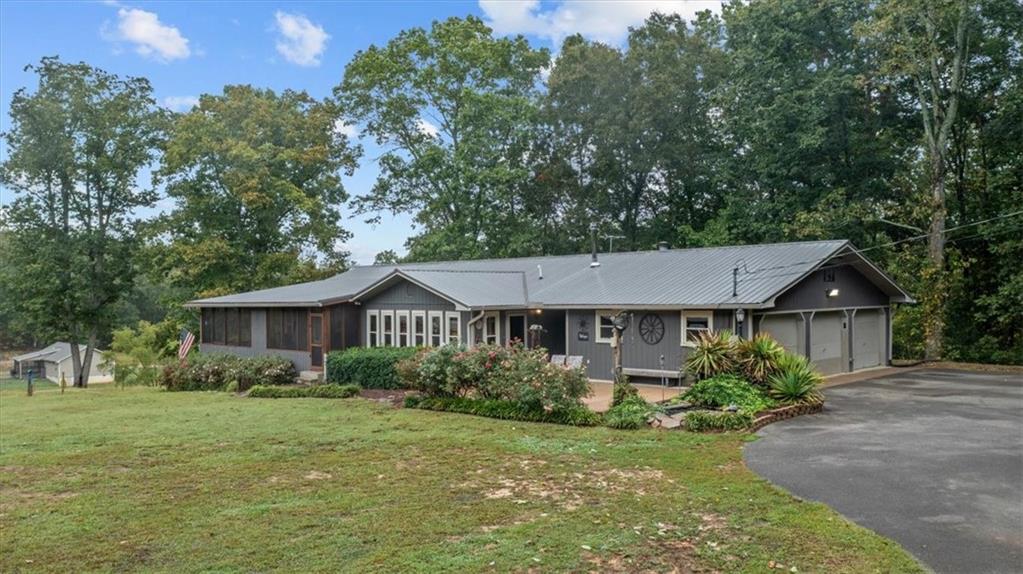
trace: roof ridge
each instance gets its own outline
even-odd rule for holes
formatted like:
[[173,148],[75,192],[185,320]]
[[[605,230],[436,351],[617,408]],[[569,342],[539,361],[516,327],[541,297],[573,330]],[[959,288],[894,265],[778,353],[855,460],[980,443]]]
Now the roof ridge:
[[[408,269],[408,271],[434,273],[492,273],[496,274],[500,273],[509,274],[518,274],[522,275],[526,272],[519,270],[504,270],[468,269],[416,269]],[[397,271],[402,271],[403,267],[399,266],[394,269]]]
[[[477,259],[440,260],[382,264],[356,265],[349,268],[399,268],[404,265],[428,265],[501,261],[511,261],[527,259],[554,259],[578,257],[589,257],[591,252],[569,254],[549,255],[529,255],[513,257],[496,257]],[[848,239],[822,239],[818,240],[798,241],[783,241],[768,243],[754,243],[713,246],[671,248],[666,252],[686,252],[716,249],[732,249],[748,247],[769,247],[783,245],[804,245],[824,243],[849,243]],[[620,252],[598,252],[598,257],[661,253],[657,248],[651,249]]]

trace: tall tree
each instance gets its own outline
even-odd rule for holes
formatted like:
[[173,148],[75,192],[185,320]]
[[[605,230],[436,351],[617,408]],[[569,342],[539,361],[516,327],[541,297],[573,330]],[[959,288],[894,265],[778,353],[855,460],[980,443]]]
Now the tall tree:
[[[132,286],[135,272],[131,262],[139,244],[132,215],[136,209],[153,204],[155,191],[138,186],[139,173],[154,161],[163,123],[147,79],[121,78],[85,64],[66,64],[55,58],[44,58],[38,65],[28,67],[38,75],[38,85],[33,93],[23,88],[14,93],[10,107],[11,129],[3,135],[10,154],[2,166],[2,181],[18,194],[5,216],[11,259],[3,267],[6,296],[15,297],[35,328],[48,337],[71,341],[74,385],[86,386],[96,343],[109,324],[111,310]],[[77,344],[86,341],[86,352],[82,357]]]
[[385,211],[415,211],[420,233],[409,240],[409,259],[499,256],[532,251],[534,220],[526,215],[522,196],[531,176],[527,163],[536,109],[540,73],[550,60],[546,50],[533,50],[523,37],[498,38],[476,17],[434,22],[430,30],[415,28],[404,31],[382,47],[373,46],[356,54],[346,68],[343,81],[334,91],[348,119],[387,150],[379,159],[381,173],[371,192],[354,199],[361,212]]
[[842,237],[864,246],[886,239],[882,226],[863,224],[880,216],[885,206],[900,199],[890,182],[899,169],[908,146],[902,106],[893,94],[871,81],[877,53],[853,34],[854,28],[871,14],[872,3],[867,0],[820,2],[813,0],[767,0],[759,2],[731,2],[724,10],[731,74],[720,94],[723,127],[732,146],[726,175],[730,189],[727,209],[719,215],[733,238],[745,241],[778,241],[803,238]]
[[927,174],[929,183],[928,274],[931,287],[925,299],[925,356],[928,360],[941,358],[944,339],[946,293],[946,241],[945,234],[947,213],[946,188],[952,130],[958,119],[962,88],[968,62],[968,50],[974,31],[976,8],[971,0],[889,0],[879,4],[867,30],[881,50],[883,57],[882,71],[895,81],[909,83],[923,128],[923,142],[928,161]]
[[337,129],[339,114],[333,101],[317,101],[306,93],[287,90],[280,94],[247,86],[227,86],[221,95],[203,95],[192,111],[174,118],[159,175],[166,180],[166,192],[175,207],[155,225],[156,242],[152,248],[155,272],[170,282],[203,297],[292,283],[319,277],[326,271],[341,271],[347,265],[347,255],[338,245],[351,235],[341,225],[341,206],[347,198],[340,176],[354,172],[361,149],[350,145],[346,136]]

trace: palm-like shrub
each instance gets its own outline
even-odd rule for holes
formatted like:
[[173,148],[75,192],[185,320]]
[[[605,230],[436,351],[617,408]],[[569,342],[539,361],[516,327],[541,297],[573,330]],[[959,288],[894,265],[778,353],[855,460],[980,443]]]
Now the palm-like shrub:
[[782,403],[797,404],[814,403],[822,401],[823,397],[819,390],[819,386],[823,383],[823,376],[815,370],[806,358],[802,356],[785,353],[779,361],[778,372],[768,377],[768,381],[771,396]]
[[738,341],[736,352],[738,364],[744,375],[752,382],[760,384],[765,383],[768,377],[778,371],[779,361],[785,354],[784,348],[767,333],[759,333],[752,339]]
[[720,332],[707,332],[699,334],[694,346],[691,350],[685,364],[686,372],[700,379],[733,372],[736,367],[733,344],[731,340],[731,334],[725,330]]

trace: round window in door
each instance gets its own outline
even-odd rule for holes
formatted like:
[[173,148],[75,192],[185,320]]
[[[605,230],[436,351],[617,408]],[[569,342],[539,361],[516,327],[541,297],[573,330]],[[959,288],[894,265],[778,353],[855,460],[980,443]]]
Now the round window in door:
[[639,332],[643,341],[650,345],[654,345],[660,342],[664,335],[665,330],[663,321],[659,315],[648,313],[642,317],[639,323]]

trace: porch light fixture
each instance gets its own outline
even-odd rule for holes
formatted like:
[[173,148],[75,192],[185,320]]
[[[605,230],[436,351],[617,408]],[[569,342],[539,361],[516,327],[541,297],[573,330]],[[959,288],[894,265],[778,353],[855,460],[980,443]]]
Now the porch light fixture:
[[735,317],[737,322],[741,323],[744,321],[745,317],[745,313],[744,309],[740,308],[738,309],[737,309],[735,313]]
[[839,294],[839,289],[837,288],[833,288],[826,291],[826,296],[829,298],[833,298],[838,296]]

